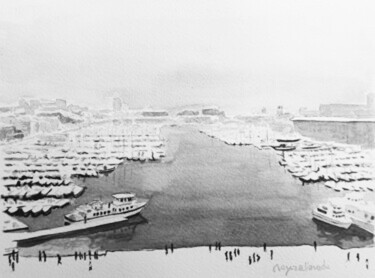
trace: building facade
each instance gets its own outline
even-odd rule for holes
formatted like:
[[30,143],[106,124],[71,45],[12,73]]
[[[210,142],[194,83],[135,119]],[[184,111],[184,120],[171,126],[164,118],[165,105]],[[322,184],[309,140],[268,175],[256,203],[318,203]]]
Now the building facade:
[[357,119],[339,118],[317,117],[301,117],[292,119],[294,125],[295,131],[299,132],[302,135],[314,139],[324,141],[331,141],[350,144],[356,144],[365,147],[375,147],[375,119]]

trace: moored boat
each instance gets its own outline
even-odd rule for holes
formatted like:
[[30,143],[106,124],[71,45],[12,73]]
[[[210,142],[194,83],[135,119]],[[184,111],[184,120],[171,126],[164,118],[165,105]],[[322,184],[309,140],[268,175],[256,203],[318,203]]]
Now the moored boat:
[[348,229],[352,222],[349,217],[346,216],[344,208],[342,206],[329,202],[331,203],[318,205],[313,211],[312,213],[313,217],[314,218],[318,220],[335,226],[341,228]]
[[88,221],[102,217],[111,216],[120,214],[127,218],[134,216],[140,213],[146,205],[148,201],[146,200],[138,200],[134,193],[119,193],[112,195],[113,201],[107,203],[97,200],[87,204],[79,206],[73,211],[65,216],[65,224],[68,225],[77,222]]

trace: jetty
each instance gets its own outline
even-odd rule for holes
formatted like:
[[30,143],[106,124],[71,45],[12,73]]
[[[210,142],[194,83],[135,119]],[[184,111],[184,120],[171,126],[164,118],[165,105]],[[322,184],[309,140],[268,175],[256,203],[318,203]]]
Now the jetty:
[[57,237],[63,235],[73,234],[77,232],[86,230],[102,226],[123,222],[129,220],[122,215],[115,215],[113,216],[109,216],[101,218],[89,220],[85,223],[83,221],[75,223],[70,225],[54,228],[32,232],[18,233],[17,234],[13,233],[14,236],[12,240],[18,243],[21,242],[49,239]]

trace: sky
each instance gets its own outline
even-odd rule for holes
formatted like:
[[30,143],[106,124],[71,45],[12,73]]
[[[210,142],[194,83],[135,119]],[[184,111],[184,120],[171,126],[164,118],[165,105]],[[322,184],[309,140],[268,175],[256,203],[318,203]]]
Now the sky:
[[119,94],[130,107],[149,106],[159,108],[192,104],[213,104],[242,113],[266,107],[270,109],[280,105],[290,110],[306,107],[316,109],[320,103],[364,103],[366,94],[375,91],[375,1],[319,0],[265,0],[259,1],[213,0],[136,0],[72,1],[36,0],[30,1],[0,0],[0,102],[13,102],[24,96],[63,98],[79,104],[101,107],[104,99]]

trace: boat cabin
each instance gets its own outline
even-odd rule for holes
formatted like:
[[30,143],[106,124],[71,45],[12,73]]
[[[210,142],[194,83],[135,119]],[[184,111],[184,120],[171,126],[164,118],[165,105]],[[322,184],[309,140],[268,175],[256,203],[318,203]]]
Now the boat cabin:
[[135,198],[135,194],[129,193],[118,193],[120,194],[116,194],[112,195],[114,199],[113,202],[114,205],[122,205],[124,204],[133,202]]

